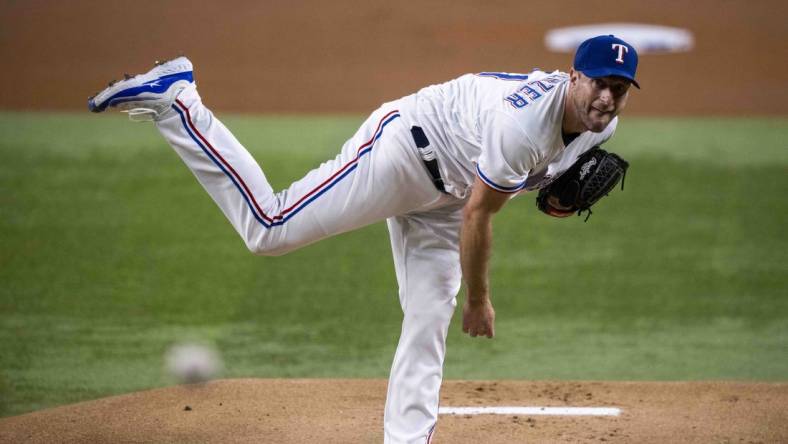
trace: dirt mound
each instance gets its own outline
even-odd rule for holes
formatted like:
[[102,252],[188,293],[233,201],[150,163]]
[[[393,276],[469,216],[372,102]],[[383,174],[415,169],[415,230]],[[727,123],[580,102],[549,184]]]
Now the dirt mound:
[[[50,409],[0,420],[0,442],[28,443],[89,442],[252,443],[361,443],[382,442],[382,412],[386,390],[386,380],[325,380],[241,379],[152,390]],[[442,390],[441,406],[569,406],[620,407],[623,413],[616,417],[496,415],[442,415],[437,428],[435,443],[607,442],[631,443],[788,442],[788,383],[688,382],[669,383],[645,382],[541,382],[507,381],[495,382],[447,381]]]

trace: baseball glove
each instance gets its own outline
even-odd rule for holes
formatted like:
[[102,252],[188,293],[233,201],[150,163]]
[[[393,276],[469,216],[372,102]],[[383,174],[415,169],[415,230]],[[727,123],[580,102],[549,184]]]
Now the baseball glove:
[[542,212],[555,217],[567,217],[576,212],[580,216],[583,212],[587,212],[586,222],[592,213],[591,208],[600,198],[607,195],[621,179],[621,186],[623,190],[625,176],[629,164],[619,156],[596,146],[579,157],[577,161],[557,179],[539,191],[536,201],[537,206]]

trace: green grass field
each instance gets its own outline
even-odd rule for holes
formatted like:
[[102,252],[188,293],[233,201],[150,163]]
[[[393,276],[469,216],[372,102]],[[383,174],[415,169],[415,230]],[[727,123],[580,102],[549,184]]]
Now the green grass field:
[[[400,314],[387,233],[383,222],[279,258],[252,257],[214,204],[152,126],[132,124],[120,116],[1,113],[0,126],[0,417],[67,403],[171,384],[163,369],[162,353],[174,340],[195,339],[212,341],[221,349],[226,365],[225,377],[387,377],[399,330]],[[462,336],[458,312],[449,338],[446,378],[521,379],[693,380],[706,379],[784,380],[788,374],[788,198],[788,119],[646,119],[624,118],[608,147],[632,162],[625,188],[599,203],[588,224],[577,218],[555,220],[537,213],[532,196],[516,198],[496,219],[492,278],[498,335],[493,341]],[[278,189],[332,155],[362,120],[358,117],[227,117],[222,119],[251,150]]]

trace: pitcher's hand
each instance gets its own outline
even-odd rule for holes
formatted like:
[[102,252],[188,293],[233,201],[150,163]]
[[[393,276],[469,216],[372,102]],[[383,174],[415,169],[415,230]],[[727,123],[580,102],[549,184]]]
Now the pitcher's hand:
[[490,338],[494,337],[494,329],[495,311],[488,297],[481,302],[471,302],[466,300],[463,309],[463,332],[468,333],[471,337],[484,336]]

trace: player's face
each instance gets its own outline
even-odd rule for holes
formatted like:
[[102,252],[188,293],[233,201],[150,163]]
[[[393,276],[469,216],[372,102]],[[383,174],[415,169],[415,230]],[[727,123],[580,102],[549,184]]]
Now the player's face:
[[578,71],[572,71],[572,77],[573,92],[572,97],[578,118],[589,131],[596,132],[602,132],[607,126],[621,111],[626,106],[630,84],[629,80],[614,76],[603,77],[594,79],[588,77]]

